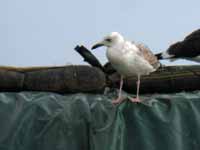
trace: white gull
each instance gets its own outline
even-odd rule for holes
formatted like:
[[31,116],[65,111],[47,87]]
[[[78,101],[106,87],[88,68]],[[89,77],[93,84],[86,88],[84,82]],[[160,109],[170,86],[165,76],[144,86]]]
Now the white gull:
[[122,101],[121,92],[123,84],[123,78],[125,77],[136,76],[138,77],[137,86],[137,94],[136,98],[129,99],[133,102],[140,102],[139,96],[140,80],[140,76],[143,75],[148,75],[152,72],[156,71],[160,64],[157,59],[153,54],[148,48],[141,44],[136,44],[132,42],[128,41],[123,38],[123,36],[116,32],[113,32],[107,36],[101,41],[95,44],[92,48],[92,49],[96,49],[98,47],[102,46],[106,46],[107,50],[106,54],[109,61],[121,76],[119,94],[117,99],[112,102],[116,104],[121,102]]

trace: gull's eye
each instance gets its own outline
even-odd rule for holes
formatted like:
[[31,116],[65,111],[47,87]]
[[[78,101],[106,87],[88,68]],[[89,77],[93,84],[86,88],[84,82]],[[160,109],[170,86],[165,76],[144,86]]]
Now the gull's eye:
[[105,41],[109,42],[113,41],[109,38],[105,39]]

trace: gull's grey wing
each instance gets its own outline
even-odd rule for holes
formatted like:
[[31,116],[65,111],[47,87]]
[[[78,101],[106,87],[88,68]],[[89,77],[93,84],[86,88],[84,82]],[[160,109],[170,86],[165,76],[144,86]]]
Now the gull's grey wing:
[[157,58],[151,51],[148,47],[141,43],[135,43],[136,45],[139,49],[141,53],[140,54],[152,65],[155,69],[159,68],[160,64],[160,63]]

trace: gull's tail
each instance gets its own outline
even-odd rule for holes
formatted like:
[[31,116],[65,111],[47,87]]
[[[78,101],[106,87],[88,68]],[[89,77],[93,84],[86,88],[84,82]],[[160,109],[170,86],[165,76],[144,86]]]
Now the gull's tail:
[[175,57],[176,56],[168,53],[170,52],[166,51],[164,52],[163,52],[155,54],[155,55],[159,61],[160,60],[167,59],[172,62],[178,59]]
[[156,56],[158,60],[164,59],[162,55],[162,53],[159,53],[154,55]]
[[174,59],[175,57],[175,55],[169,53],[169,51],[166,51],[162,52],[154,55],[156,56],[158,60],[167,59]]

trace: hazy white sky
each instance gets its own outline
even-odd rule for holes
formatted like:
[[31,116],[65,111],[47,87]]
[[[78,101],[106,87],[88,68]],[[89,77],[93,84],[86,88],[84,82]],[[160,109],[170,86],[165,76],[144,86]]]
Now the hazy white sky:
[[[105,35],[113,31],[117,31],[123,34],[128,39],[144,43],[150,47],[154,53],[164,50],[172,43],[183,39],[187,34],[200,27],[200,0],[148,0],[84,0],[86,1],[76,0],[0,0],[0,7],[0,65],[26,66],[49,65],[64,65],[69,63],[74,64],[79,64],[83,63],[82,58],[72,49],[78,44],[83,44],[90,48],[95,42],[99,40]],[[95,51],[95,55],[104,63],[106,60],[104,47]],[[183,60],[176,63],[183,63]]]

